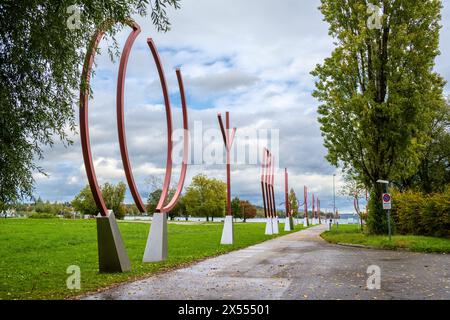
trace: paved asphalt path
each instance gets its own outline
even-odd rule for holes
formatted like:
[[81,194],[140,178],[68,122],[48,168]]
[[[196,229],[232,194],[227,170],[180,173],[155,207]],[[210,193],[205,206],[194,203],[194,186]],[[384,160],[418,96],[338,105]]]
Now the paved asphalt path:
[[[242,299],[248,300],[257,299],[444,299],[450,299],[450,255],[416,253],[400,251],[377,250],[342,246],[327,243],[318,236],[327,228],[322,225],[291,234],[240,250],[203,261],[184,268],[157,275],[141,280],[121,285],[106,291],[83,297],[87,299]],[[381,268],[381,289],[367,290],[367,267],[374,264]]]

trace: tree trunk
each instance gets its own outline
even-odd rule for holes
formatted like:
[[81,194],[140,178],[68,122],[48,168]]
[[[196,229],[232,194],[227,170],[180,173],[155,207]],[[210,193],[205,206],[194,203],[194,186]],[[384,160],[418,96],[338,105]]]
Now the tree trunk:
[[382,195],[384,191],[384,185],[376,183],[372,189],[370,198],[369,203],[369,213],[367,221],[367,225],[369,233],[374,234],[387,234],[388,230],[387,229],[387,222],[386,213],[383,209],[382,202]]

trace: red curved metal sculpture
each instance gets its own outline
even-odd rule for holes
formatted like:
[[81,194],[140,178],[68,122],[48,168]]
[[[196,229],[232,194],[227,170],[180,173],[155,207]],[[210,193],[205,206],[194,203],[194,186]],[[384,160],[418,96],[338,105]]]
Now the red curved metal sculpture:
[[318,219],[318,223],[321,224],[321,217],[320,204],[320,200],[321,199],[317,198],[317,205]]
[[[182,165],[180,177],[174,196],[168,204],[164,206],[170,186],[170,182],[173,164],[172,157],[172,148],[173,150],[172,135],[173,130],[172,123],[171,108],[166,79],[160,58],[156,46],[150,37],[147,41],[156,65],[162,88],[165,106],[168,136],[168,146],[166,166],[166,173],[161,196],[156,209],[157,212],[166,212],[171,210],[175,205],[181,193],[184,183],[187,170],[188,148],[189,141],[188,126],[187,107],[181,71],[178,68],[176,71],[182,104],[183,121],[184,137],[183,135],[184,143]],[[122,161],[126,174],[127,181],[134,200],[140,212],[146,212],[145,206],[137,189],[132,172],[127,150],[126,143],[124,119],[124,82],[129,51],[122,55],[121,63],[119,69],[119,75],[117,91],[117,118]]]
[[230,157],[231,149],[234,139],[236,132],[236,128],[232,129],[231,136],[230,133],[230,125],[229,112],[226,112],[226,123],[224,127],[221,113],[218,113],[218,120],[222,135],[226,149],[226,161],[227,183],[227,209],[226,216],[232,216],[231,205],[231,161]]
[[[92,68],[95,56],[98,46],[106,31],[110,29],[115,23],[115,21],[106,21],[95,33],[87,52],[82,73],[82,81],[80,93],[80,133],[82,149],[85,167],[90,187],[96,204],[102,216],[108,216],[108,211],[97,180],[93,163],[90,142],[88,118],[89,85],[92,72]],[[126,57],[124,59],[128,60],[128,55],[134,40],[140,32],[140,28],[138,24],[131,20],[128,20],[124,22],[131,27],[132,31],[128,37],[124,51]]]
[[182,191],[187,170],[188,150],[189,140],[188,127],[187,106],[183,82],[180,69],[176,69],[178,83],[181,97],[182,105],[183,121],[184,137],[183,135],[184,143],[182,165],[179,182],[178,182],[176,191],[173,197],[165,207],[164,204],[166,202],[169,191],[172,169],[173,168],[172,153],[173,148],[172,135],[173,130],[172,125],[172,121],[171,108],[168,89],[164,71],[156,46],[150,37],[146,40],[151,51],[156,65],[162,88],[166,112],[167,132],[167,153],[165,179],[163,184],[162,193],[156,208],[156,212],[168,212],[174,207]]
[[[164,206],[168,195],[173,164],[172,157],[172,151],[173,147],[172,138],[172,122],[171,109],[167,84],[159,55],[153,40],[150,37],[147,41],[153,56],[158,72],[162,88],[164,98],[167,124],[168,138],[168,143],[166,167],[166,172],[161,196],[156,209],[157,212],[166,212],[171,210],[175,205],[182,191],[187,170],[188,151],[189,141],[188,126],[187,105],[181,71],[177,68],[176,73],[181,97],[183,118],[184,140],[184,145],[181,171],[179,180],[176,191],[172,199]],[[82,88],[80,91],[80,131],[82,148],[84,161],[90,187],[97,206],[102,216],[108,216],[108,211],[99,186],[97,180],[93,163],[90,145],[88,117],[89,84],[92,71],[92,67],[98,45],[105,33],[116,22],[108,21],[101,26],[96,32],[87,53],[82,74]],[[124,115],[124,90],[127,65],[130,52],[136,38],[139,34],[141,30],[138,24],[131,20],[124,22],[131,27],[132,31],[128,37],[122,52],[119,68],[116,98],[118,136],[122,161],[128,185],[136,205],[141,212],[146,212],[145,206],[139,194],[134,178],[128,154],[126,139]]]
[[275,198],[274,191],[274,159],[270,151],[264,147],[262,165],[261,184],[265,214],[266,217],[273,218],[277,217]]
[[137,189],[132,172],[131,166],[128,154],[126,139],[124,115],[124,91],[125,79],[129,55],[133,44],[138,34],[136,33],[128,37],[122,52],[119,68],[116,95],[117,122],[119,143],[122,161],[128,185],[136,205],[140,212],[145,212],[145,206],[142,201]]
[[275,162],[274,158],[270,152],[271,173],[271,175],[270,186],[272,199],[273,211],[273,217],[275,218],[279,217],[278,216],[276,208],[276,205],[274,191],[274,162]]
[[[176,71],[180,92],[182,105],[183,121],[183,125],[184,131],[183,140],[184,144],[183,149],[183,153],[182,166],[180,174],[180,178],[178,182],[176,190],[172,198],[167,205],[161,208],[157,207],[157,212],[167,212],[171,210],[176,204],[182,191],[185,180],[187,170],[187,166],[189,145],[188,117],[187,114],[187,106],[183,82],[181,72],[178,68]],[[162,202],[164,203],[166,199]],[[166,196],[167,198],[167,191]]]
[[261,167],[261,187],[263,199],[263,203],[264,213],[266,218],[270,217],[269,212],[267,207],[266,192],[266,182],[267,154],[267,150],[265,147],[263,150],[263,155]]
[[307,188],[308,187],[304,186],[304,219],[306,219],[307,224],[308,222],[308,199],[307,195],[308,193]]
[[289,193],[288,186],[288,175],[287,168],[285,168],[285,204],[286,216],[291,217],[291,213],[290,209],[289,198],[288,191]]
[[264,149],[266,150],[266,168],[265,183],[265,187],[268,210],[268,215],[271,219],[272,218],[274,217],[272,201],[270,186],[270,176],[271,168],[270,170],[271,163],[271,159],[270,152],[268,149]]

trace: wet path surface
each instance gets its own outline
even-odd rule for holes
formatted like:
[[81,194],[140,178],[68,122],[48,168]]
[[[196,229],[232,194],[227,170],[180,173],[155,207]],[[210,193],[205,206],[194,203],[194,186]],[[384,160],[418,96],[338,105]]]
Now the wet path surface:
[[[188,267],[153,276],[146,279],[124,284],[112,289],[85,297],[85,299],[241,299],[247,300],[258,299],[450,299],[450,255],[444,255],[368,249],[339,246],[327,243],[318,236],[327,228],[323,225],[311,228],[194,264]],[[371,265],[378,265],[381,270],[381,289],[369,290],[366,285],[368,276],[367,269]]]

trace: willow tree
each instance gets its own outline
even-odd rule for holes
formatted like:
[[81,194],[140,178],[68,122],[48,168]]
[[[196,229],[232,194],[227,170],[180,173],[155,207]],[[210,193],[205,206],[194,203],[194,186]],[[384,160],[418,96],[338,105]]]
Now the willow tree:
[[324,144],[328,151],[326,158],[331,163],[357,175],[371,192],[368,223],[369,231],[377,234],[386,232],[386,218],[381,206],[382,185],[376,183],[378,179],[397,180],[414,174],[421,159],[424,146],[428,138],[426,134],[429,125],[444,102],[443,93],[444,79],[433,71],[439,45],[441,0],[386,0],[382,1],[340,0],[322,0],[320,8],[325,20],[329,25],[329,33],[335,40],[335,48],[331,55],[311,73],[316,77],[316,89],[313,94],[321,103],[318,110]]

